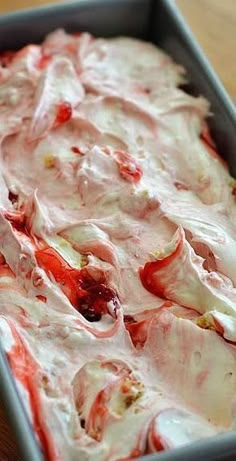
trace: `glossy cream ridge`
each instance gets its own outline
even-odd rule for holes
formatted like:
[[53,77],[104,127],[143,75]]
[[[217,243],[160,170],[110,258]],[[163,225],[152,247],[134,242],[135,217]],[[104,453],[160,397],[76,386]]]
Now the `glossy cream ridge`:
[[235,185],[209,134],[205,119],[210,110],[206,99],[189,95],[179,88],[185,80],[184,69],[153,45],[130,38],[96,39],[86,33],[70,35],[59,29],[49,35],[41,45],[29,45],[14,54],[6,53],[0,56],[0,299],[0,328],[2,341],[21,395],[47,460],[54,461],[109,461],[128,460],[145,454],[177,447],[236,427],[236,266]]

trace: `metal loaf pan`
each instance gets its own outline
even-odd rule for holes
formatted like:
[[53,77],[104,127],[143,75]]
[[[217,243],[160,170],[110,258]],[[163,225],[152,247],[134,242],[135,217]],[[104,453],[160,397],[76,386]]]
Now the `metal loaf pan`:
[[[75,2],[69,2],[0,16],[0,51],[11,49],[17,49],[29,43],[41,41],[47,33],[58,27],[64,27],[68,32],[81,31],[88,31],[98,36],[105,36],[128,35],[152,41],[165,50],[179,63],[184,65],[187,70],[191,92],[204,95],[210,102],[213,115],[209,120],[210,127],[220,153],[228,162],[232,174],[236,176],[236,144],[235,129],[236,125],[235,108],[192,35],[172,0],[82,0]],[[21,402],[4,353],[0,347],[0,392],[3,397],[7,413],[19,445],[22,461],[41,461],[45,459],[41,451]],[[236,434],[231,432],[184,447],[143,457],[143,461],[236,461]]]

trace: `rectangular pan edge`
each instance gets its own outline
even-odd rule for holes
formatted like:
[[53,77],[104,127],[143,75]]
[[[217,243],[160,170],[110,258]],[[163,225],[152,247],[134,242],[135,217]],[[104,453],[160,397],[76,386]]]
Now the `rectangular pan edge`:
[[15,48],[19,48],[31,42],[38,43],[42,41],[47,33],[57,28],[64,28],[68,31],[72,32],[89,30],[92,34],[99,36],[106,36],[106,37],[124,34],[144,38],[147,36],[151,3],[150,0],[116,0],[113,4],[113,0],[80,0],[78,1],[69,1],[65,3],[53,4],[32,9],[28,9],[2,15],[0,15],[0,51],[6,49]]
[[[105,36],[119,35],[123,34],[149,39],[166,50],[176,61],[184,65],[193,84],[193,90],[205,95],[211,103],[212,110],[215,114],[210,121],[211,128],[221,154],[229,162],[232,172],[236,174],[235,145],[235,109],[228,96],[197,44],[179,12],[175,9],[173,0],[115,0],[82,0],[78,2],[71,2],[8,14],[0,16],[0,49],[18,48],[32,41],[39,42],[50,31],[59,27],[64,27],[67,31],[88,30],[96,35]],[[19,397],[4,353],[0,347],[0,387],[5,399],[5,405],[9,419],[16,435],[22,455],[21,461],[42,461],[42,455]],[[226,433],[213,438],[200,441],[185,447],[172,450],[168,452],[150,455],[140,458],[145,461],[236,461],[236,433]]]

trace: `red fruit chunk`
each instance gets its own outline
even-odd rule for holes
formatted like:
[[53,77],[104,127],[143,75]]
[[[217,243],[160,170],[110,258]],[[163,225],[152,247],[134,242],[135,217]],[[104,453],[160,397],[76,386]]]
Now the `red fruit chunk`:
[[73,153],[83,155],[83,153],[78,147],[74,146],[73,147],[72,145],[71,150]]
[[124,315],[124,320],[125,324],[135,323],[136,322],[134,318],[130,315]]
[[72,107],[70,103],[65,101],[66,102],[63,102],[57,106],[56,118],[55,119],[55,124],[58,125],[62,124],[66,122],[71,118],[72,114]]
[[95,321],[99,320],[103,314],[109,313],[107,306],[108,302],[112,301],[114,306],[114,312],[118,307],[117,297],[115,291],[103,284],[99,283],[95,284],[92,278],[90,287],[82,282],[83,289],[86,286],[87,295],[81,297],[80,302],[80,306],[79,310],[86,319],[90,321]]
[[56,281],[56,282],[60,284],[62,289],[74,307],[89,321],[96,321],[100,320],[102,315],[110,313],[106,303],[113,301],[114,313],[118,307],[118,299],[115,291],[112,289],[106,286],[103,279],[99,281],[93,279],[85,267],[80,270],[71,268],[67,262],[52,248],[48,248],[43,250],[38,250],[35,254],[38,264],[45,270],[49,277],[52,275]]

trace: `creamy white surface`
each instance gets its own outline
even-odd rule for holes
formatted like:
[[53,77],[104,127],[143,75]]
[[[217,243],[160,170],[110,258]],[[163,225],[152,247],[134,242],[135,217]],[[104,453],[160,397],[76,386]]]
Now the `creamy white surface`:
[[[29,46],[18,52],[7,69],[0,66],[0,252],[2,256],[0,270],[0,332],[5,349],[14,362],[13,373],[20,382],[25,403],[32,415],[40,410],[40,423],[50,440],[47,460],[113,461],[127,459],[163,448],[175,447],[236,427],[236,240],[234,183],[223,163],[210,152],[200,137],[209,106],[203,97],[194,98],[177,87],[183,80],[183,69],[153,45],[129,38],[94,39],[88,34],[71,36],[60,30],[49,35],[41,46]],[[103,274],[109,287],[116,291],[120,305],[114,316],[112,302],[108,307],[109,313],[96,322],[90,323],[73,306],[59,283],[38,264],[35,251],[42,247],[42,242],[53,248],[75,269],[87,263],[86,267],[95,278]],[[163,296],[159,297],[144,288],[138,270],[148,262],[162,261],[170,257],[169,263],[152,274],[152,285],[162,288]],[[120,164],[120,151],[127,153],[130,171],[138,166],[144,174],[136,183],[123,175]],[[73,115],[64,123],[55,123],[58,107],[65,102],[70,104]],[[124,315],[131,315],[137,323],[137,333],[133,333],[133,342],[124,322]],[[24,216],[26,233],[12,226],[10,216],[17,216]],[[29,397],[29,387],[37,390],[38,406]],[[9,201],[9,191],[18,198]],[[30,373],[30,385],[23,376]],[[72,152],[75,146],[81,153]]]

